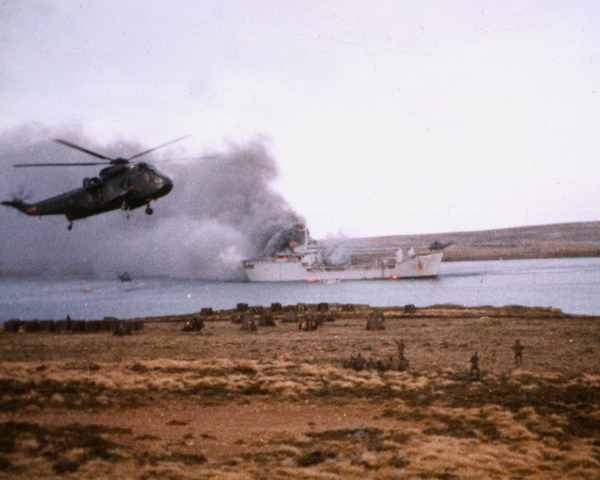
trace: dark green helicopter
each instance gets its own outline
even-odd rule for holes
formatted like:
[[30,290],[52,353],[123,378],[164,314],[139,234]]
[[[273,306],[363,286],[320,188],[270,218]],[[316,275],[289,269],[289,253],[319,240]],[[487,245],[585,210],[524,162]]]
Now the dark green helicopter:
[[146,206],[145,213],[149,215],[153,213],[150,202],[168,194],[173,188],[172,180],[148,163],[129,164],[135,159],[187,137],[185,136],[125,159],[121,158],[113,159],[57,138],[56,142],[104,160],[103,162],[63,163],[18,164],[13,167],[81,166],[110,165],[101,170],[98,177],[84,178],[82,187],[35,203],[27,203],[18,198],[11,201],[2,201],[3,205],[13,207],[30,216],[57,215],[65,215],[69,221],[68,230],[72,229],[73,221],[95,215],[118,209],[127,211]]

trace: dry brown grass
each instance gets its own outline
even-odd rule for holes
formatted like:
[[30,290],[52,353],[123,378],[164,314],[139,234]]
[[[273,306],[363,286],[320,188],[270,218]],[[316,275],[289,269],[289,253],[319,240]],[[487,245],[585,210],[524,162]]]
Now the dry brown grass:
[[[342,314],[314,332],[299,332],[296,324],[282,324],[250,333],[225,320],[232,312],[218,312],[201,333],[182,333],[184,317],[148,322],[143,331],[124,337],[101,334],[0,334],[0,478],[33,478],[69,475],[78,478],[519,478],[598,478],[600,474],[600,324],[597,318],[565,316],[554,310],[540,309],[436,306],[407,315],[399,308],[385,309],[386,331],[365,331],[369,307]],[[409,372],[357,370],[343,367],[343,361],[360,352],[366,357],[386,359],[398,350],[393,340],[403,338],[410,367]],[[469,380],[469,357],[476,349],[480,354],[481,381]],[[523,366],[515,367],[511,348],[517,337],[525,346]]]

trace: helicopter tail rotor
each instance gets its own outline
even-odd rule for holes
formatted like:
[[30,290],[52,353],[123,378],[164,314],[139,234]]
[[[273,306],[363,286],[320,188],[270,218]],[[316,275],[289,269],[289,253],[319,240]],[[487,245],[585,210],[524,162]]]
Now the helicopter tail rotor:
[[20,199],[15,199],[11,201],[4,201],[0,202],[3,205],[14,208],[26,214],[31,215],[35,215],[36,207],[29,204]]

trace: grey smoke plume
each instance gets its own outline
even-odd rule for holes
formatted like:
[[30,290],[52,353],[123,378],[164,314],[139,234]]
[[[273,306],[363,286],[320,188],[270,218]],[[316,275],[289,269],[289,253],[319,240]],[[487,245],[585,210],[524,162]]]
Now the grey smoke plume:
[[341,244],[326,250],[324,254],[324,261],[326,265],[333,266],[338,266],[345,265],[350,263],[351,259],[352,250],[348,248],[345,245]]
[[293,243],[300,245],[304,245],[309,238],[307,240],[303,225],[296,225],[291,228],[284,228],[271,237],[262,253],[261,253],[260,258],[267,258],[275,256],[277,253],[289,248],[293,248]]
[[324,264],[331,266],[338,266],[345,265],[350,263],[353,250],[351,246],[347,244],[348,237],[341,232],[339,232],[335,235],[330,235],[322,241]]
[[[0,275],[30,275],[114,278],[118,272],[129,271],[136,277],[159,276],[206,279],[237,280],[245,278],[240,263],[241,259],[259,256],[275,232],[305,222],[271,186],[278,174],[277,166],[264,141],[257,139],[244,145],[229,144],[225,150],[196,160],[176,161],[160,161],[166,152],[158,151],[143,157],[143,161],[151,163],[171,177],[175,186],[169,195],[153,203],[154,215],[146,215],[143,208],[131,212],[126,220],[124,212],[115,211],[75,222],[72,231],[66,231],[68,223],[64,216],[30,217],[7,207],[0,208]],[[79,167],[13,169],[14,163],[75,162],[87,161],[86,155],[53,142],[52,138],[62,138],[109,157],[127,157],[154,147],[123,141],[101,146],[73,128],[65,131],[23,128],[0,135],[0,199],[7,200],[30,193],[33,202],[79,187],[83,178],[96,175],[101,167]],[[179,157],[186,157],[179,146]]]

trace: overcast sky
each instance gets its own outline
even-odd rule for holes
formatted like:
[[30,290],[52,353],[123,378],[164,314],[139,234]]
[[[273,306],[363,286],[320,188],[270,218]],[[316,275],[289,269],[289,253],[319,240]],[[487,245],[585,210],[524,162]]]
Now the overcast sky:
[[[0,133],[19,129],[76,128],[101,147],[122,138],[149,148],[189,133],[193,136],[180,144],[187,157],[221,150],[230,139],[239,144],[262,139],[278,166],[280,174],[272,186],[306,222],[316,238],[341,232],[351,237],[474,230],[559,222],[600,221],[599,189],[600,63],[600,3],[593,1],[385,1],[192,1],[168,2],[152,0],[119,2],[40,0],[1,1],[0,7]],[[0,215],[17,219],[15,212],[2,208]],[[0,196],[10,200],[12,192],[2,190]],[[22,215],[22,222],[38,221]]]

